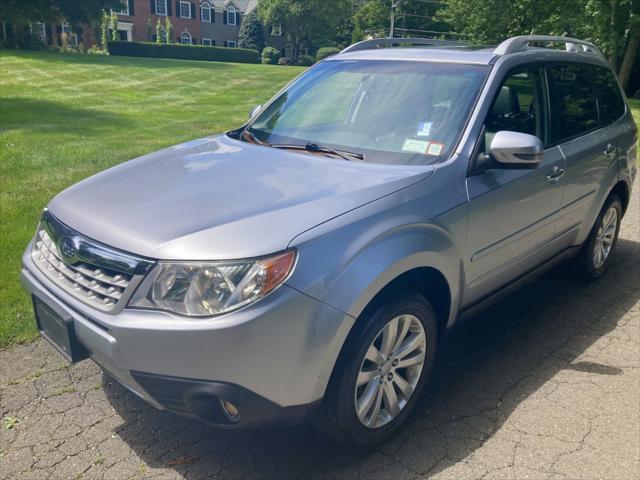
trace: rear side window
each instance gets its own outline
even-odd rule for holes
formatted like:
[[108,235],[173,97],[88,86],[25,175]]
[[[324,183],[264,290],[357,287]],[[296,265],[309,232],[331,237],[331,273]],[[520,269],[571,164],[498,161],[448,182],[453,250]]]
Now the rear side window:
[[611,124],[618,120],[625,112],[625,104],[619,87],[613,72],[606,68],[594,66],[592,69],[595,89],[598,97],[601,120],[601,123],[606,126]]
[[553,142],[559,142],[573,138],[589,131],[599,126],[597,103],[587,65],[571,64],[555,64],[548,67],[551,93],[552,133]]

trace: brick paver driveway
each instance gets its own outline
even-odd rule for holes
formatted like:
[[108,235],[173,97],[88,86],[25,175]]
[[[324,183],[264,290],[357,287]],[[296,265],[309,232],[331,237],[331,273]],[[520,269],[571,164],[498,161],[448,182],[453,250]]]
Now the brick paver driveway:
[[624,221],[618,246],[606,277],[592,284],[574,280],[565,269],[558,268],[456,331],[444,344],[433,381],[422,397],[419,411],[412,423],[390,443],[368,452],[351,452],[331,444],[309,427],[285,430],[271,429],[243,432],[220,432],[199,423],[154,410],[107,379],[90,360],[70,367],[43,341],[0,352],[2,424],[0,428],[0,478],[326,478],[399,479],[425,477],[457,479],[476,478],[632,479],[640,475],[640,252],[638,184],[635,197]]

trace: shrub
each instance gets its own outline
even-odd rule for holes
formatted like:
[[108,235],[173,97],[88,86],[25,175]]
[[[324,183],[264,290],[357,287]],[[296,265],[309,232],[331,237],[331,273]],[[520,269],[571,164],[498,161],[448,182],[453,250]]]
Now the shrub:
[[280,57],[277,63],[279,65],[290,65],[291,63],[290,59],[286,57],[282,57],[281,59]]
[[110,18],[109,27],[111,30],[111,41],[119,41],[120,39],[118,31],[118,18],[117,14],[113,11],[111,11]]
[[168,15],[165,18],[165,23],[166,39],[167,43],[173,43],[172,37],[173,35],[173,25]]
[[167,58],[187,60],[200,60],[230,62],[245,63],[259,63],[259,53],[255,50],[232,48],[214,47],[194,45],[168,44],[159,44],[140,42],[108,42],[108,50],[111,55],[120,55],[138,57]]
[[102,48],[106,50],[109,39],[108,35],[110,22],[111,17],[108,11],[104,10],[101,20],[101,44]]
[[323,60],[323,59],[336,54],[340,52],[340,49],[336,47],[323,47],[319,49],[318,50],[316,54],[316,60],[319,61]]
[[156,39],[155,44],[159,44],[163,43],[162,38],[163,26],[160,19],[158,18],[156,25]]
[[308,55],[302,55],[298,58],[297,65],[304,66],[311,66],[315,63],[315,59],[312,56]]
[[281,58],[281,54],[276,48],[272,47],[267,47],[262,50],[261,56],[263,64],[274,64],[278,63],[279,59]]
[[93,45],[91,48],[87,49],[86,53],[92,55],[108,55],[107,51],[100,48],[96,45]]

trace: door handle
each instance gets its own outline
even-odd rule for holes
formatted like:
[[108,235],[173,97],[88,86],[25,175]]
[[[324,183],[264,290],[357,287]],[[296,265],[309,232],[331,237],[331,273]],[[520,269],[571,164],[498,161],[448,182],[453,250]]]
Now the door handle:
[[613,143],[608,143],[606,146],[605,150],[603,151],[604,155],[608,156],[614,153],[616,149],[615,145],[611,144]]
[[557,166],[552,169],[551,173],[548,174],[546,178],[548,182],[553,183],[555,183],[559,181],[561,177],[565,174],[565,170]]

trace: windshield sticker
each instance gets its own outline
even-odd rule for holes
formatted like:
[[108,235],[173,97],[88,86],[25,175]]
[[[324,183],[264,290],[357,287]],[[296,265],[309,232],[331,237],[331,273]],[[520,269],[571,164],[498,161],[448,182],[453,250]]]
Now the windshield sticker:
[[407,152],[425,154],[429,148],[430,142],[412,139],[405,139],[404,143],[402,147],[402,151]]
[[441,143],[433,142],[431,142],[428,148],[427,153],[429,155],[439,156],[442,152],[444,149],[445,145]]
[[433,122],[422,122],[418,124],[418,126],[416,136],[423,137],[427,137],[430,135],[431,129]]

